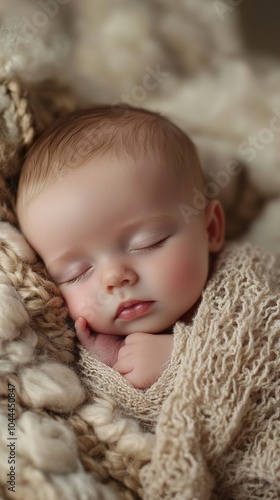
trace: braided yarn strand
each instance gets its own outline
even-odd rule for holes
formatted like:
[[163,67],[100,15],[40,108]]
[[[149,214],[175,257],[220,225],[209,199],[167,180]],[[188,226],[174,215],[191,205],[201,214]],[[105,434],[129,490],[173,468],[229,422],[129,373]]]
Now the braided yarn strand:
[[[9,81],[4,81],[0,86],[0,121],[1,125],[0,146],[0,174],[3,185],[3,180],[15,182],[15,178],[19,172],[21,165],[23,156],[27,149],[31,144],[35,134],[32,115],[28,102],[26,90],[23,90],[18,81],[13,80]],[[11,185],[8,183],[6,188],[11,190]],[[9,200],[12,206],[11,209],[14,210],[14,204]],[[6,200],[3,197],[1,201]]]
[[32,142],[34,135],[33,121],[25,93],[19,84],[15,79],[10,81],[5,81],[0,84],[0,124],[1,128],[0,141],[0,219],[9,221],[14,224],[16,223],[15,206],[15,191],[14,193],[15,178],[19,171],[21,162],[20,160],[25,150]]

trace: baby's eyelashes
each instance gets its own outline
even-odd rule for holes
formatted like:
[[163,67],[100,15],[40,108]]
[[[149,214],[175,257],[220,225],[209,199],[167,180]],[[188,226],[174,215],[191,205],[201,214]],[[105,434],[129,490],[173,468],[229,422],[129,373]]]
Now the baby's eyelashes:
[[168,237],[165,237],[165,238],[158,241],[150,245],[137,248],[136,248],[132,250],[131,249],[131,253],[136,252],[140,253],[144,252],[158,248],[162,247],[166,241],[167,241]]
[[79,282],[88,275],[92,272],[93,272],[94,268],[92,267],[90,267],[75,277],[58,283],[60,285],[67,285],[74,284]]

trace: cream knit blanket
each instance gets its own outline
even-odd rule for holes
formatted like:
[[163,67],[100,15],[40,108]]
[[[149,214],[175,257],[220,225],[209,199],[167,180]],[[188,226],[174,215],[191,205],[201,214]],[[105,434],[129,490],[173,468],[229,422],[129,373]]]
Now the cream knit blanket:
[[209,281],[203,293],[201,302],[191,325],[177,322],[174,327],[174,346],[171,360],[159,379],[152,387],[144,391],[132,388],[117,372],[96,360],[81,347],[78,369],[91,393],[95,395],[109,394],[117,402],[122,413],[139,421],[144,429],[154,429],[156,438],[151,461],[142,468],[140,476],[146,500],[168,499],[191,500],[221,499],[225,500],[280,499],[280,386],[279,381],[280,363],[279,359],[280,329],[280,269],[272,256],[265,253],[259,248],[246,244],[241,246],[235,243],[226,245],[215,261]]

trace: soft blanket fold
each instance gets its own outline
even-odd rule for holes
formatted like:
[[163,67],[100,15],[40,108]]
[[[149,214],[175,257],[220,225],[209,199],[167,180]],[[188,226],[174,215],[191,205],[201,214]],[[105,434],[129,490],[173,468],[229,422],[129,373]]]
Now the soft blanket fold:
[[144,428],[154,428],[156,441],[151,460],[141,471],[141,478],[145,499],[177,499],[204,500],[208,499],[239,500],[258,499],[275,500],[280,498],[280,389],[279,379],[280,369],[279,355],[280,333],[280,268],[274,257],[248,244],[239,245],[235,243],[226,245],[214,262],[211,274],[195,316],[190,326],[178,321],[174,326],[174,346],[171,360],[159,379],[149,390],[141,391],[133,388],[114,370],[99,362],[81,347],[78,369],[92,394],[107,394],[114,398],[122,412],[140,422]]

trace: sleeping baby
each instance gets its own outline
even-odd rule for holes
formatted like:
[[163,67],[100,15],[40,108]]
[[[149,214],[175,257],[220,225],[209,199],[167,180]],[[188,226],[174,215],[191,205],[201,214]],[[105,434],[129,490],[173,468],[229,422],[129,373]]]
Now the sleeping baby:
[[[205,182],[195,146],[185,133],[166,118],[150,111],[125,107],[102,106],[73,112],[63,117],[41,135],[29,152],[23,166],[18,189],[17,212],[21,230],[40,257],[62,293],[75,326],[78,342],[77,370],[92,396],[109,395],[123,413],[139,422],[145,430],[157,431],[157,439],[154,454],[142,477],[146,498],[178,498],[219,499],[280,498],[279,371],[279,337],[280,327],[279,270],[271,256],[248,244],[224,243],[224,214],[218,199],[205,199]],[[193,193],[200,193],[205,202],[199,210],[192,210]]]
[[21,227],[27,239],[43,260],[50,274],[59,286],[75,324],[78,339],[89,352],[116,370],[137,388],[146,389],[157,379],[170,356],[172,347],[172,334],[168,334],[177,320],[190,321],[208,277],[211,261],[210,256],[222,248],[224,236],[224,215],[218,200],[210,200],[205,209],[186,222],[179,207],[190,199],[193,189],[203,189],[203,175],[194,145],[188,137],[166,119],[148,111],[133,109],[114,110],[110,106],[71,113],[40,138],[30,153],[23,169],[18,196],[18,211]]

